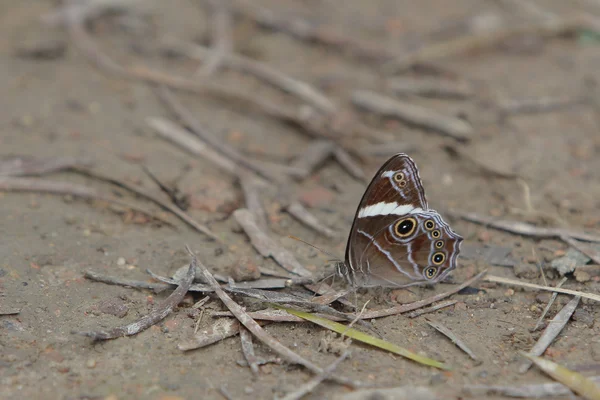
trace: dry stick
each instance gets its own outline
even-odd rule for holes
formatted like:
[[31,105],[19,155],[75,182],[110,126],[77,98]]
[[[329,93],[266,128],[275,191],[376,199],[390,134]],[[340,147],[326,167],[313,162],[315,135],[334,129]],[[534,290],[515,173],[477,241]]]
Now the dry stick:
[[273,103],[257,96],[253,93],[246,93],[235,88],[208,81],[199,82],[150,69],[142,66],[134,67],[124,67],[118,64],[100,50],[92,39],[87,33],[84,26],[85,20],[80,14],[68,15],[68,22],[67,27],[71,38],[78,49],[99,69],[126,79],[139,80],[188,92],[200,94],[208,94],[227,101],[238,101],[251,108],[256,109],[272,117],[282,121],[295,124],[302,128],[304,132],[314,137],[325,138],[335,138],[342,133],[346,136],[356,135],[371,139],[385,140],[377,132],[367,129],[356,121],[338,126],[336,119],[315,110],[308,106],[298,107],[291,107],[278,103]]
[[302,385],[296,390],[286,395],[282,400],[299,400],[303,397],[311,392],[322,382],[328,378],[339,365],[342,362],[350,355],[350,351],[345,351],[341,356],[337,358],[334,362],[324,369],[322,374],[320,374],[314,377],[306,383]]
[[[220,319],[214,324],[206,330],[194,335],[192,339],[183,341],[178,344],[178,349],[182,351],[187,351],[208,346],[229,337],[237,335],[240,331],[240,324],[238,320],[234,319]],[[261,322],[264,326],[268,322]]]
[[[336,111],[336,106],[327,96],[305,82],[293,78],[281,72],[266,64],[248,58],[241,55],[233,54],[224,54],[221,62],[224,67],[250,74],[266,83],[271,85],[287,93],[292,94],[323,112],[328,114]],[[170,50],[179,51],[191,58],[203,61],[210,57],[211,51],[204,47],[193,43],[183,42],[172,39],[167,39],[166,44]]]
[[13,176],[36,175],[42,175],[54,172],[65,170],[76,167],[83,167],[88,166],[92,163],[88,160],[70,157],[37,158],[29,157],[11,157],[7,158],[0,158],[0,176]]
[[[477,385],[467,385],[463,387],[463,391],[471,395],[482,395],[480,394],[496,395],[519,398],[545,398],[572,395],[572,391],[566,386],[560,383],[543,383],[541,384],[530,384],[521,386]],[[600,384],[600,376],[587,377],[593,381]]]
[[219,391],[222,396],[227,400],[234,400],[234,399],[231,395],[227,389],[225,384],[223,384],[219,387]]
[[184,211],[170,202],[165,201],[141,188],[103,174],[84,168],[74,168],[73,171],[88,176],[92,178],[110,183],[125,189],[141,197],[151,201],[162,208],[170,212],[197,231],[206,235],[214,240],[219,240],[215,234],[206,226],[201,224],[196,221]]
[[564,109],[583,104],[585,103],[587,99],[583,97],[539,97],[541,98],[521,99],[514,99],[502,102],[498,105],[500,116],[507,116],[519,114],[528,114],[550,112],[560,109]]
[[253,214],[249,210],[241,208],[235,211],[233,215],[238,223],[239,223],[250,239],[253,247],[264,257],[271,257],[281,266],[288,271],[297,275],[304,277],[308,277],[313,274],[299,263],[293,255],[293,254],[270,238],[266,232],[260,229]]
[[578,296],[600,302],[600,295],[572,290],[555,287],[543,286],[506,278],[491,275],[487,275],[484,280],[490,282],[501,283],[510,285],[514,285],[518,286],[547,291],[560,293],[573,295]]
[[275,182],[283,182],[286,180],[278,173],[273,173],[273,169],[269,168],[265,168],[249,159],[244,156],[235,149],[222,141],[215,138],[215,135],[208,131],[194,116],[172,93],[167,87],[163,86],[157,92],[160,98],[179,119],[197,136],[219,152],[236,163],[257,173],[265,178]]
[[478,360],[476,356],[469,347],[465,344],[463,340],[450,330],[438,322],[432,321],[430,319],[426,319],[426,323],[447,337],[458,347],[462,350],[470,357],[474,360]]
[[443,149],[447,151],[452,156],[457,157],[468,162],[481,171],[481,173],[495,178],[506,179],[522,179],[518,174],[512,172],[501,170],[495,167],[489,165],[485,162],[480,160],[475,157],[468,151],[455,145],[454,143],[447,142],[443,144]]
[[337,300],[338,300],[342,297],[347,295],[350,291],[351,290],[343,290],[341,291],[332,291],[329,293],[315,297],[311,300],[313,303],[322,304],[328,304],[332,303]]
[[600,242],[600,236],[598,236],[575,230],[558,228],[547,228],[539,227],[526,223],[515,221],[498,220],[490,217],[481,216],[474,213],[469,213],[452,210],[447,210],[447,214],[463,219],[467,221],[480,224],[497,229],[520,235],[542,238],[561,238],[565,236],[575,239],[591,242]]
[[[542,324],[543,320],[550,309],[556,298],[558,294],[559,293],[556,292],[552,293],[551,297],[548,303],[544,309],[532,331],[536,331],[540,326]],[[565,276],[555,287],[559,288],[568,280]]]
[[176,145],[189,153],[203,158],[214,164],[221,169],[235,176],[237,169],[236,164],[213,150],[205,143],[174,122],[163,118],[156,117],[146,118],[146,123],[157,132],[160,136]]
[[14,309],[10,310],[10,309],[8,310],[0,310],[0,316],[9,315],[16,315],[20,313],[21,309]]
[[569,245],[575,249],[581,252],[593,260],[596,264],[600,264],[600,252],[588,246],[578,242],[578,241],[566,235],[561,237],[561,241],[562,240]]
[[257,179],[254,175],[246,173],[245,171],[238,171],[238,181],[242,189],[243,194],[246,207],[255,217],[257,224],[264,230],[268,229],[268,222],[267,213],[262,203],[260,196],[260,194],[265,185],[261,180]]
[[448,307],[457,303],[459,301],[455,300],[449,300],[447,301],[441,302],[430,307],[424,308],[414,311],[407,315],[407,317],[411,318],[415,318],[419,316],[427,313],[434,312],[443,308]]
[[142,289],[150,289],[157,293],[161,292],[172,287],[171,285],[160,283],[152,283],[141,281],[127,279],[118,277],[114,277],[100,274],[90,270],[88,270],[83,273],[85,278],[93,281],[100,282],[112,285],[116,285],[135,288]]
[[466,140],[471,138],[473,134],[473,130],[470,124],[463,120],[458,118],[444,115],[436,111],[420,106],[399,100],[394,99],[371,91],[361,90],[355,90],[352,94],[352,101],[355,106],[386,116],[397,118],[410,124],[433,130],[443,135],[449,136],[458,140]]
[[285,33],[293,37],[303,41],[312,42],[331,47],[339,51],[367,61],[378,62],[388,61],[394,57],[394,54],[382,47],[376,42],[361,41],[344,35],[331,29],[318,26],[308,21],[298,17],[288,18],[276,14],[271,10],[263,7],[257,6],[253,2],[245,0],[237,0],[235,3],[235,12],[239,13],[255,21],[258,25],[268,29]]
[[0,191],[29,192],[47,193],[59,195],[70,195],[82,198],[103,201],[122,206],[143,214],[151,218],[173,227],[172,223],[158,216],[153,212],[127,202],[99,193],[96,189],[78,184],[34,178],[20,178],[0,177]]
[[254,347],[252,341],[252,336],[248,330],[244,327],[240,327],[240,338],[242,350],[244,356],[252,372],[255,376],[259,374],[258,361],[254,351]]
[[347,291],[337,291],[323,281],[318,283],[303,284],[305,288],[321,296],[326,296],[330,295],[333,299],[335,297],[337,301],[352,310],[356,309],[356,305],[342,297],[347,294]]
[[[299,364],[305,367],[316,374],[323,374],[323,369],[300,356],[283,345],[260,327],[260,325],[249,316],[244,309],[231,299],[221,288],[210,272],[201,262],[197,262],[195,256],[192,257],[217,295],[225,305],[246,328],[251,332],[263,343],[271,349],[292,363]],[[347,378],[336,376],[331,376],[330,379],[334,380],[338,383],[355,387],[359,386],[356,382]]]
[[172,312],[175,307],[182,301],[193,281],[195,275],[196,261],[194,258],[189,267],[188,272],[185,278],[175,290],[160,304],[149,313],[137,321],[133,323],[108,330],[92,331],[85,331],[81,332],[73,331],[72,334],[77,334],[87,336],[95,340],[106,340],[126,336],[134,335],[154,325],[163,319]]
[[[421,300],[412,303],[400,305],[386,309],[369,311],[361,315],[361,319],[369,319],[385,317],[387,316],[400,314],[419,309],[428,305],[442,300],[456,293],[481,279],[485,275],[487,271],[483,271],[475,276],[449,291]],[[271,320],[296,322],[302,320],[290,314],[257,311],[250,314],[253,318]],[[327,315],[323,317],[336,321],[344,320],[339,318]]]
[[342,167],[346,169],[349,174],[355,178],[360,180],[366,183],[366,177],[364,172],[362,169],[345,149],[340,146],[335,146],[333,154],[335,158]]
[[[249,289],[254,289],[258,290],[267,289],[282,289],[290,286],[290,279],[260,279],[255,281],[236,282],[234,287],[230,290],[240,289],[242,290]],[[179,284],[179,280],[158,275],[147,269],[146,271],[155,279],[168,284],[177,286]],[[198,291],[196,292],[212,292],[212,289],[208,285],[195,283],[189,289],[190,292]],[[224,290],[228,290],[228,288],[224,288]],[[272,293],[279,293],[277,292],[269,292]]]
[[305,174],[301,178],[305,178],[309,176],[330,157],[333,152],[335,146],[333,142],[329,140],[317,139],[313,139],[309,144],[307,148],[302,151],[302,153],[297,156],[292,163],[292,166],[305,171]]
[[[195,93],[209,94],[228,101],[239,101],[258,110],[282,121],[296,124],[311,136],[322,138],[334,138],[342,132],[346,136],[356,135],[372,139],[384,140],[377,133],[365,127],[356,121],[352,121],[340,124],[338,119],[343,119],[343,115],[330,116],[313,110],[309,107],[286,107],[279,103],[275,104],[254,95],[230,87],[207,81],[201,83],[141,67],[122,67],[100,51],[92,39],[87,33],[84,26],[84,20],[77,15],[70,15],[67,27],[74,43],[95,66],[110,73],[129,79],[141,80],[163,86]],[[218,150],[228,150],[227,156],[238,162],[260,171],[261,174],[274,175],[271,168],[267,168],[240,155],[236,151],[222,143],[211,141],[212,136],[208,135],[205,139],[212,146],[219,145]],[[360,179],[363,174],[355,167],[348,172]],[[282,166],[281,170],[287,170]]]
[[311,228],[317,232],[329,238],[332,238],[336,237],[337,233],[331,229],[321,223],[319,219],[308,211],[300,202],[294,201],[286,207],[286,211],[292,216],[302,223]]
[[207,51],[209,52],[201,68],[197,71],[196,75],[207,77],[213,74],[223,63],[225,57],[233,51],[233,41],[231,32],[233,23],[231,13],[229,9],[229,5],[227,1],[217,0],[210,0],[209,3],[212,14],[210,19],[212,35],[212,49]]
[[421,300],[408,304],[404,304],[393,307],[387,309],[370,311],[363,314],[362,318],[365,319],[378,318],[403,313],[421,308],[450,296],[471,285],[478,281],[487,273],[487,271],[483,271],[465,282],[449,291]]
[[387,84],[391,92],[399,96],[416,95],[445,98],[464,99],[474,95],[473,88],[465,81],[456,81],[447,79],[427,77],[429,78],[397,77],[399,78],[390,79]]
[[[575,311],[580,301],[581,297],[576,295],[569,303],[562,308],[550,322],[538,340],[529,352],[530,355],[541,356],[566,325]],[[518,369],[519,373],[525,373],[532,366],[532,361],[528,359]]]
[[67,24],[71,20],[75,18],[82,21],[90,20],[108,13],[121,13],[126,12],[133,8],[138,4],[143,3],[139,0],[88,0],[86,1],[64,2],[62,6],[51,12],[42,16],[42,20],[46,23],[53,25]]
[[418,64],[426,64],[450,57],[491,48],[513,38],[530,35],[536,35],[543,38],[549,38],[568,33],[582,28],[594,29],[597,23],[585,15],[556,20],[546,20],[515,27],[510,27],[489,32],[485,32],[472,36],[461,37],[442,42],[431,44],[412,52],[406,53],[383,66],[386,73],[392,74],[404,71]]
[[[290,314],[282,310],[266,309],[260,311],[248,312],[248,315],[252,318],[256,320],[264,321],[269,322],[302,322],[303,319]],[[212,314],[213,317],[234,317],[233,313],[226,311],[220,311]],[[323,318],[327,318],[333,321],[345,321],[346,319],[336,317],[328,316],[323,316]]]

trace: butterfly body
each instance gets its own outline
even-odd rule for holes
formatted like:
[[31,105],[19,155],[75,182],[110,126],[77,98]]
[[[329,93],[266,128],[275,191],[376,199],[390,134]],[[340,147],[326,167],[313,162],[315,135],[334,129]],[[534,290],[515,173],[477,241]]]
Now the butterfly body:
[[463,238],[454,232],[435,210],[429,209],[417,167],[412,159],[405,154],[400,153],[389,159],[379,170],[369,185],[357,209],[346,247],[345,264],[338,266],[338,272],[345,277],[356,287],[402,287],[420,284],[433,284],[445,278],[455,267]]

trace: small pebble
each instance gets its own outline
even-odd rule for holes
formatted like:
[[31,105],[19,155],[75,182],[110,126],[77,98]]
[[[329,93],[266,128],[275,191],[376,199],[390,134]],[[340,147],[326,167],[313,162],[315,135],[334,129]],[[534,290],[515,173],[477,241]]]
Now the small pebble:
[[515,275],[519,278],[528,279],[534,279],[539,277],[540,271],[536,265],[527,263],[519,263],[513,267],[513,271]]
[[92,369],[96,367],[97,363],[98,362],[94,359],[89,359],[88,361],[87,359],[86,366],[87,368]]
[[126,263],[126,261],[124,257],[119,257],[117,260],[117,265],[120,266],[124,266]]
[[572,317],[572,319],[584,325],[589,328],[592,328],[594,324],[594,318],[592,314],[584,309],[580,308],[578,308],[574,313]]
[[404,289],[395,289],[397,290],[393,290],[390,294],[390,299],[394,302],[400,304],[405,304],[414,302],[417,298],[416,294],[408,290]]
[[257,280],[261,277],[261,273],[257,264],[251,257],[242,257],[237,261],[235,262],[230,271],[232,278],[237,282]]
[[504,295],[509,297],[514,295],[515,291],[511,288],[510,288],[505,291]]
[[591,280],[591,276],[587,271],[579,270],[581,269],[576,269],[574,274],[577,282],[587,282]]

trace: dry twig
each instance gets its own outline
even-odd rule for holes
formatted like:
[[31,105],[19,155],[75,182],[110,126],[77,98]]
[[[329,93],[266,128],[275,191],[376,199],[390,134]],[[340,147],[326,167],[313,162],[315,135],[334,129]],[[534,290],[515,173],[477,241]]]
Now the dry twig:
[[355,106],[386,116],[397,118],[412,125],[428,128],[447,136],[460,140],[469,140],[472,136],[473,130],[470,124],[459,118],[443,115],[436,111],[403,101],[390,98],[386,96],[369,91],[363,90],[355,90],[352,95],[352,101]]
[[261,197],[260,195],[264,188],[265,184],[259,179],[252,174],[248,174],[241,170],[238,174],[238,181],[243,191],[245,204],[247,209],[252,212],[255,217],[257,224],[264,230],[268,229],[268,222],[267,213],[262,203]]
[[[575,311],[580,301],[580,296],[576,296],[562,308],[550,322],[538,340],[528,354],[538,356],[542,355],[566,325]],[[519,373],[524,373],[532,366],[532,361],[528,360],[518,368]]]
[[204,61],[202,67],[198,70],[197,75],[201,75],[207,77],[214,73],[223,63],[224,58],[233,51],[232,28],[233,21],[228,2],[220,0],[210,0],[209,3],[211,10],[211,18],[208,19],[211,21],[212,41],[212,50],[207,50],[209,54]]
[[248,330],[242,326],[240,328],[240,340],[243,354],[253,374],[257,376],[259,372],[259,366],[258,359],[255,354],[252,340],[252,336]]
[[329,377],[342,361],[343,361],[350,355],[350,351],[345,351],[341,356],[337,358],[334,362],[324,369],[322,374],[317,375],[310,380],[306,383],[302,385],[296,390],[286,395],[282,400],[298,400],[313,391],[318,385]]
[[286,211],[300,222],[316,231],[317,232],[329,238],[333,238],[337,235],[336,232],[321,223],[319,219],[308,211],[301,203],[295,201],[286,207]]
[[15,309],[1,310],[0,308],[0,316],[9,315],[15,315],[19,314],[21,310],[19,309]]
[[283,183],[285,181],[282,175],[272,172],[276,169],[270,168],[266,168],[259,164],[254,162],[241,154],[235,149],[224,142],[220,140],[216,139],[215,135],[208,131],[180,101],[175,96],[167,87],[163,86],[157,92],[160,98],[179,119],[197,136],[224,156],[230,159],[236,164],[251,170],[271,181]]
[[293,166],[306,172],[300,177],[303,179],[309,176],[330,157],[333,152],[335,145],[331,140],[315,139],[309,143],[308,147],[301,152],[292,163]]
[[[323,374],[323,369],[300,356],[283,345],[260,327],[260,325],[249,316],[244,309],[232,300],[221,288],[212,275],[201,262],[197,262],[195,256],[193,256],[195,262],[203,273],[206,279],[212,287],[217,295],[225,305],[246,328],[251,332],[263,343],[275,352],[294,364],[300,364],[316,374]],[[329,378],[339,383],[355,387],[360,386],[357,382],[337,375],[333,375]]]
[[[228,53],[223,55],[221,62],[223,66],[234,70],[238,70],[252,75],[264,82],[295,96],[320,110],[325,113],[332,113],[336,111],[336,107],[333,103],[327,96],[305,82],[295,79],[279,71],[268,65],[245,57],[241,55]],[[172,51],[179,51],[185,54],[189,57],[199,60],[207,60],[211,54],[210,50],[197,44],[178,41],[171,39],[167,39],[165,44]]]
[[542,38],[550,38],[584,28],[592,29],[597,28],[596,22],[586,15],[572,17],[538,21],[529,23],[514,27],[509,27],[475,35],[456,38],[428,45],[412,52],[406,53],[394,60],[384,65],[384,70],[390,74],[401,72],[418,64],[426,64],[435,62],[442,59],[467,53],[488,49],[514,38],[530,35],[535,35]]
[[412,312],[407,315],[410,318],[415,318],[421,315],[428,313],[434,312],[446,307],[448,307],[457,303],[459,301],[455,300],[448,300],[436,304],[430,307],[419,309]]
[[305,277],[309,277],[313,274],[299,263],[293,255],[287,250],[270,238],[267,233],[260,229],[253,214],[246,209],[238,209],[233,214],[238,223],[240,224],[250,239],[253,246],[263,257],[271,257],[280,265],[289,272]]
[[551,112],[561,109],[571,108],[575,106],[584,104],[587,99],[581,96],[579,97],[546,97],[522,99],[514,99],[501,102],[498,106],[500,116],[503,117],[521,114],[529,114]]
[[213,240],[219,240],[213,232],[206,226],[199,223],[181,209],[175,205],[163,200],[141,188],[133,185],[121,180],[84,168],[75,168],[74,171],[80,174],[118,186],[127,190],[141,197],[151,201],[157,205],[177,216],[181,220],[197,231],[206,235]]
[[[471,395],[481,395],[485,394],[490,395],[496,395],[519,398],[545,398],[563,396],[572,394],[571,389],[560,383],[544,383],[540,384],[530,384],[521,386],[477,385],[466,385],[463,389],[463,391]],[[588,377],[588,379],[600,384],[600,376]]]
[[112,339],[124,336],[134,335],[152,326],[162,320],[173,311],[173,310],[183,299],[193,281],[195,274],[196,263],[194,258],[190,264],[186,277],[174,291],[160,304],[148,314],[137,321],[133,323],[108,330],[90,331],[73,331],[72,334],[77,334],[87,336],[96,341]]
[[362,318],[367,319],[384,317],[386,316],[399,314],[415,310],[436,302],[440,301],[446,298],[473,284],[482,278],[488,271],[483,271],[449,291],[441,293],[431,297],[408,304],[403,304],[386,309],[369,311],[363,314]]
[[213,150],[206,144],[183,128],[172,121],[162,118],[156,117],[146,118],[146,123],[164,138],[170,141],[186,151],[194,155],[199,156],[211,162],[221,169],[235,176],[237,168],[235,163]]
[[488,275],[483,279],[489,282],[501,283],[510,285],[514,285],[534,289],[573,295],[582,297],[590,299],[596,301],[600,301],[600,295],[572,290],[555,287],[543,286],[520,281],[496,276]]
[[469,213],[452,210],[448,210],[447,213],[452,216],[466,220],[470,222],[481,224],[493,228],[506,231],[515,234],[540,238],[557,238],[568,237],[590,242],[600,242],[600,236],[598,236],[575,230],[558,228],[549,228],[539,227],[526,223],[515,221],[498,220],[490,217],[481,216],[474,213]]
[[[550,309],[556,298],[558,294],[559,293],[556,292],[552,293],[551,297],[548,303],[544,309],[532,331],[536,331],[540,326],[542,324],[543,320]],[[555,287],[559,288],[568,280],[565,276]]]
[[378,43],[361,41],[347,36],[327,28],[318,26],[298,17],[292,18],[281,16],[269,9],[255,5],[254,3],[247,0],[236,0],[235,4],[236,6],[235,11],[255,21],[258,25],[268,29],[285,33],[295,38],[308,42],[312,42],[331,47],[341,52],[350,54],[358,58],[374,62],[380,62],[387,61],[393,58],[393,54],[386,49],[379,46]]
[[465,352],[468,356],[474,360],[477,360],[477,358],[470,348],[464,343],[464,341],[453,332],[440,323],[426,319],[428,324],[439,332],[446,336],[458,347]]
[[150,211],[128,202],[117,199],[111,196],[102,194],[93,188],[78,184],[34,178],[22,178],[0,177],[0,191],[25,192],[29,192],[46,193],[60,195],[70,195],[82,198],[103,201],[122,206],[143,214],[157,221],[173,226],[172,223]]
[[86,167],[92,163],[88,160],[70,157],[37,158],[29,157],[4,157],[0,159],[0,176],[14,176],[37,175],[37,176],[69,169],[77,167]]
[[83,273],[85,278],[93,281],[100,282],[111,285],[115,285],[129,287],[140,289],[152,289],[155,293],[159,293],[167,289],[171,288],[171,285],[166,284],[162,283],[153,283],[122,278],[109,276],[100,274],[90,270],[88,270]]
[[395,94],[400,96],[411,95],[417,95],[434,97],[463,99],[473,96],[473,88],[465,81],[457,81],[446,79],[429,77],[416,79],[411,77],[398,77],[389,80],[387,84],[390,90]]

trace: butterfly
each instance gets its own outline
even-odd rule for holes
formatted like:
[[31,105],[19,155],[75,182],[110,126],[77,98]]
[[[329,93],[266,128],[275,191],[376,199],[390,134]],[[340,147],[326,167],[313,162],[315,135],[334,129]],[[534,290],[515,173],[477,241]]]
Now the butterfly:
[[442,280],[456,267],[461,243],[463,238],[452,230],[437,211],[429,209],[416,164],[407,154],[399,153],[392,157],[379,169],[366,190],[357,209],[349,236],[346,248],[345,262],[337,265],[337,272],[348,280],[354,287],[403,287],[422,284],[433,284]]

